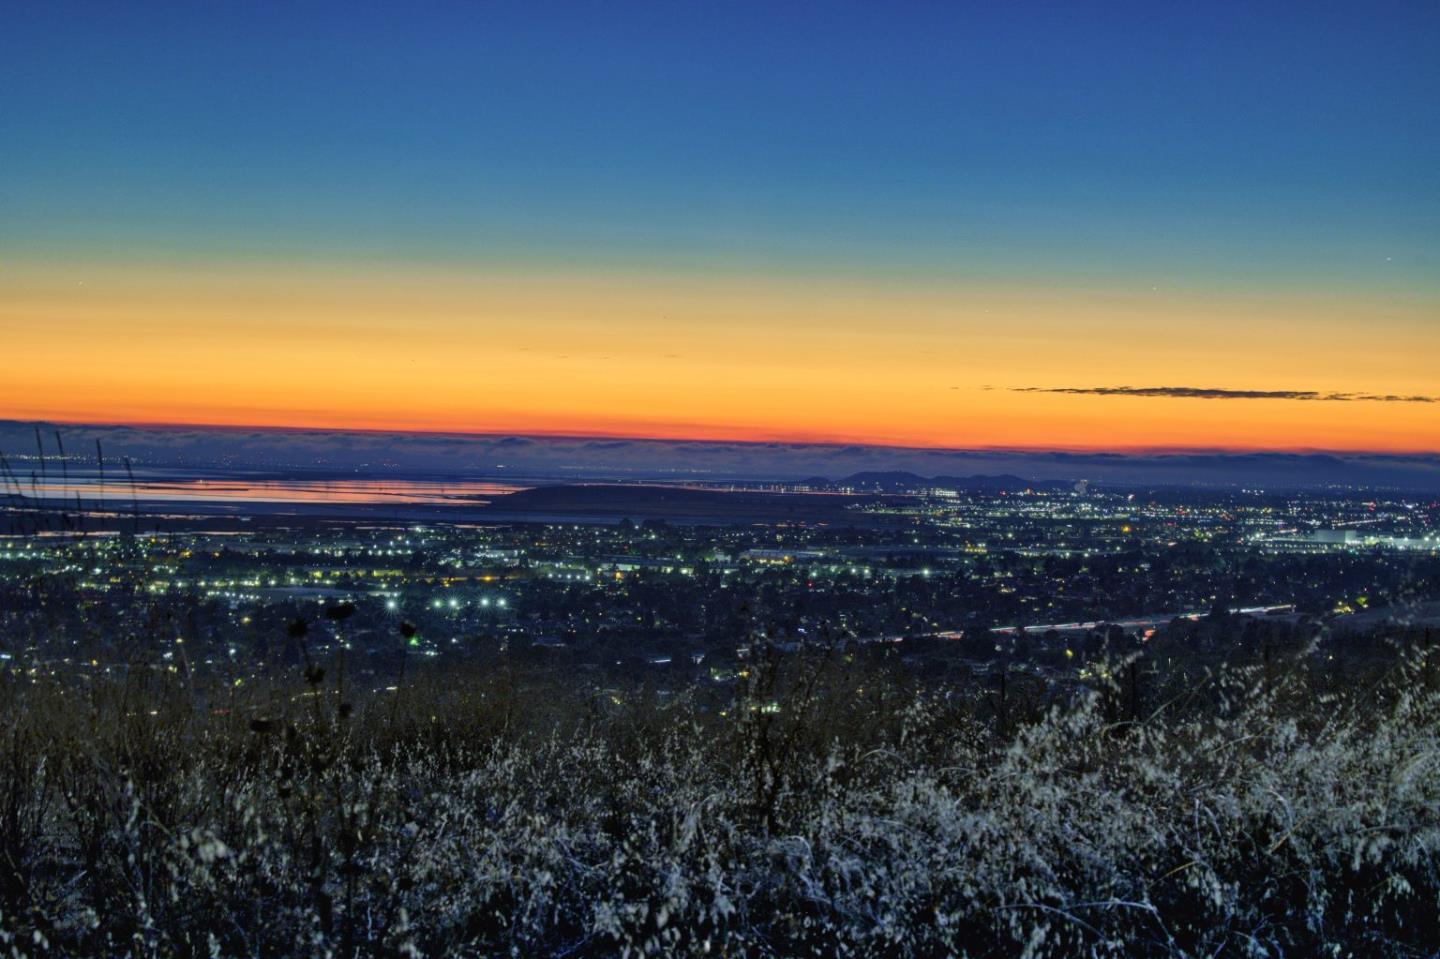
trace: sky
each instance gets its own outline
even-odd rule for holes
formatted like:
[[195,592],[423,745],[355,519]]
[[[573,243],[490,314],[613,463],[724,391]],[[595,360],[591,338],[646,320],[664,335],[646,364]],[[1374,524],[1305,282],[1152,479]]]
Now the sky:
[[0,47],[0,418],[68,422],[361,429],[987,449],[1440,451],[1440,5],[1415,4],[785,3],[55,3],[8,8]]

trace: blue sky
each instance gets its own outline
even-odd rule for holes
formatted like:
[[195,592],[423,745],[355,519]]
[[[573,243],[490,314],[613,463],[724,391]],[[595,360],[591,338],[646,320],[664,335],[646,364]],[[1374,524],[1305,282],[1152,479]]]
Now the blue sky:
[[1440,8],[1433,4],[491,4],[57,4],[17,4],[0,39],[0,212],[8,222],[0,253],[21,256],[378,256],[496,262],[640,263],[792,270],[958,271],[1057,282],[1143,274],[1178,282],[1434,289],[1440,228],[1440,137],[1432,97],[1440,88]]

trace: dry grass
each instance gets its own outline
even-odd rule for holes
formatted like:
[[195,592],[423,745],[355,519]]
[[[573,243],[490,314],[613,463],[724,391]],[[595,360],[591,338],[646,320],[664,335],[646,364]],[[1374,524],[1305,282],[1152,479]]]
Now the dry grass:
[[724,711],[644,692],[590,693],[566,678],[491,670],[479,675],[415,677],[400,693],[353,695],[312,665],[308,678],[240,688],[187,688],[165,673],[82,690],[4,679],[0,761],[0,928],[4,949],[18,955],[243,956],[522,955],[1425,956],[1440,944],[1440,702],[1419,659],[1404,662],[1379,685],[1322,692],[1303,671],[1236,670],[1211,679],[1200,694],[1116,723],[1112,689],[1086,693],[998,724],[992,695],[908,689],[880,671],[829,657],[773,657],[759,650],[745,686]]

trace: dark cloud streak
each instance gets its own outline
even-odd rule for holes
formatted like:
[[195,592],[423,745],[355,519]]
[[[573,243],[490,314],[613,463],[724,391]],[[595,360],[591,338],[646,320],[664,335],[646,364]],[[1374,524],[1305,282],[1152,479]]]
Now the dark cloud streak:
[[1174,398],[1216,400],[1275,400],[1323,402],[1438,403],[1440,398],[1435,396],[1283,390],[1235,390],[1231,389],[1169,386],[1149,387],[1116,386],[1112,387],[1026,387],[1012,388],[1011,392],[1154,398]]

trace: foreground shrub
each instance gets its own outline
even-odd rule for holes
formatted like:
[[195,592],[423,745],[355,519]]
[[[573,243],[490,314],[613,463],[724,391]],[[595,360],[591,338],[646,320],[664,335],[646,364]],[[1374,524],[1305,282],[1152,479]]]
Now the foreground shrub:
[[1440,700],[1415,660],[1378,685],[1323,694],[1300,674],[1284,682],[1243,670],[1212,677],[1203,694],[1119,723],[1106,684],[1069,691],[1032,722],[998,725],[980,704],[952,691],[874,690],[886,677],[840,668],[757,678],[722,710],[638,693],[565,693],[563,684],[454,678],[345,700],[312,671],[309,683],[240,696],[168,685],[73,690],[8,679],[0,770],[0,944],[11,955],[158,956],[621,955],[840,956],[1424,956],[1440,944]]

